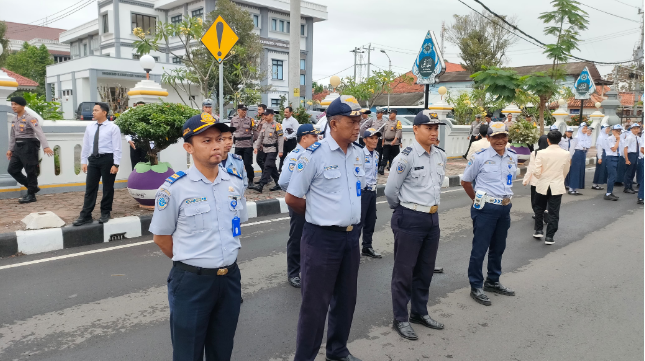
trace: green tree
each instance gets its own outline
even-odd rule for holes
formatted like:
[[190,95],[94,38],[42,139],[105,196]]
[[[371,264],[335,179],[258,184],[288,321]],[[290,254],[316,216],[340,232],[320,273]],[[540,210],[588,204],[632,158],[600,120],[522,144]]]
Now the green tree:
[[547,102],[551,99],[551,97],[559,91],[560,86],[553,77],[550,76],[543,72],[536,72],[521,78],[525,91],[537,97],[538,99],[539,122],[540,134],[544,134],[544,115]]
[[63,114],[61,110],[61,103],[52,101],[46,101],[45,95],[40,95],[36,93],[28,92],[24,92],[22,95],[25,99],[29,108],[33,110],[40,115],[43,119],[48,120],[60,120],[64,119]]
[[341,95],[353,95],[358,101],[367,101],[370,105],[374,104],[374,100],[381,95],[393,92],[395,89],[404,84],[410,84],[413,82],[413,78],[404,74],[402,75],[398,75],[392,71],[377,71],[371,76],[360,83],[355,82],[353,77],[348,77],[342,80],[337,89]]
[[0,21],[0,45],[1,45],[3,49],[3,53],[0,57],[0,67],[4,67],[4,64],[9,54],[9,42],[7,38],[6,37],[6,33],[7,27],[5,22],[4,21]]
[[544,34],[556,37],[556,44],[547,44],[544,53],[548,58],[553,59],[552,74],[552,78],[556,79],[556,68],[558,64],[567,62],[573,50],[579,50],[578,45],[580,36],[579,31],[587,29],[588,20],[586,19],[587,13],[579,7],[580,3],[574,0],[551,0],[551,7],[555,10],[543,13],[538,17],[546,24],[554,24],[545,26]]
[[[459,56],[462,60],[461,65],[471,74],[481,70],[483,65],[489,67],[494,66],[498,67],[503,65],[506,60],[506,53],[508,48],[517,42],[517,38],[509,31],[510,27],[490,14],[487,19],[475,12],[465,15],[453,15],[455,21],[447,28],[446,35],[446,39],[458,47],[460,52]],[[515,17],[510,17],[506,19],[511,24],[516,25],[517,21]]]
[[313,90],[313,94],[318,94],[324,92],[325,88],[324,85],[320,84],[316,82],[313,82],[312,85]]
[[32,46],[25,42],[21,50],[9,55],[4,66],[9,70],[26,77],[39,83],[36,92],[40,95],[45,95],[46,66],[54,63],[53,59],[44,44],[39,47]]
[[521,80],[519,75],[513,70],[502,69],[495,67],[489,67],[484,66],[481,71],[476,72],[470,76],[473,79],[475,86],[483,88],[485,92],[494,96],[494,101],[503,101],[506,103],[510,103],[514,101],[516,96],[516,90],[521,88]]

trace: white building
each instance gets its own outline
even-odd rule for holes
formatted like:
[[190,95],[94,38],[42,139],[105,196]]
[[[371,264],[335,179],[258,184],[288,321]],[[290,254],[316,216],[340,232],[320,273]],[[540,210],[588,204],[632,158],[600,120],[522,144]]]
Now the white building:
[[9,41],[9,51],[14,52],[21,50],[25,42],[33,46],[39,47],[44,44],[53,58],[55,63],[70,60],[70,48],[69,44],[62,44],[59,40],[59,35],[66,29],[53,28],[49,27],[11,22],[5,22],[7,28],[6,33],[6,37]]
[[[132,45],[138,38],[132,34],[133,29],[139,27],[146,31],[155,26],[157,22],[178,22],[188,17],[203,16],[215,9],[216,0],[104,0],[98,2],[97,18],[60,34],[60,42],[70,46],[72,60],[47,67],[47,99],[54,97],[62,100],[65,119],[72,119],[79,103],[86,101],[100,101],[97,86],[104,85],[131,88],[140,80],[145,78],[145,72],[141,69]],[[255,24],[255,31],[260,37],[264,50],[261,62],[268,67],[261,70],[269,76],[260,83],[273,87],[271,91],[262,95],[261,102],[271,106],[279,106],[280,95],[288,96],[288,72],[289,34],[292,28],[301,32],[300,76],[301,92],[307,100],[311,98],[312,80],[314,22],[327,20],[327,8],[323,5],[301,1],[301,23],[298,28],[291,26],[289,19],[289,0],[234,0],[237,4],[249,12]],[[160,82],[162,72],[181,66],[181,58],[171,56],[170,51],[176,52],[184,47],[178,39],[168,47],[150,54],[158,61],[151,73],[151,79]],[[161,84],[170,94],[167,101],[180,102],[179,97],[169,85]],[[199,104],[202,100],[196,87],[192,95]]]

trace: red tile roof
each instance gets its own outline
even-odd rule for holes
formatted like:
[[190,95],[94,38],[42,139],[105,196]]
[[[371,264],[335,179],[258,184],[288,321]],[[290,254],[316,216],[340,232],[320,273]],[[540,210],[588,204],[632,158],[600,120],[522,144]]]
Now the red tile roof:
[[321,101],[330,93],[328,90],[324,90],[323,92],[316,94],[313,95],[313,100]]
[[6,22],[7,30],[5,36],[7,39],[16,40],[29,41],[36,38],[55,40],[59,40],[59,34],[67,30],[63,29],[55,28],[33,25],[10,22]]
[[4,68],[1,69],[10,77],[14,78],[19,85],[18,88],[25,87],[36,87],[40,84],[30,79],[13,72],[8,70]]
[[[391,85],[393,89],[391,93],[415,93],[424,91],[424,85],[416,84],[417,78],[416,76],[412,74],[412,71],[408,71],[405,75],[413,78],[413,82],[411,84],[407,84],[398,79],[398,78],[393,81]],[[460,64],[451,63],[446,61],[446,73],[455,72],[466,71]]]
[[[608,93],[607,92],[612,89],[608,86],[597,86],[596,92],[591,95],[590,99],[584,101],[584,108],[595,108],[595,102],[601,102],[606,99],[602,94]],[[626,92],[619,92],[619,99],[622,106],[634,106],[634,93]],[[579,109],[581,100],[570,98],[567,105],[569,109]],[[550,109],[558,109],[558,102],[552,102],[549,106]]]

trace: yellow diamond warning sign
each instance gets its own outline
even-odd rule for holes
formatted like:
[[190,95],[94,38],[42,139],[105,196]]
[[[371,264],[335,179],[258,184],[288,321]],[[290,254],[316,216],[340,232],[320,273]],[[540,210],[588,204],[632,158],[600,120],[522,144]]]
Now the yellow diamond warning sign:
[[225,57],[230,51],[238,40],[239,38],[231,28],[220,15],[218,17],[201,39],[202,44],[207,48],[217,61],[221,63]]

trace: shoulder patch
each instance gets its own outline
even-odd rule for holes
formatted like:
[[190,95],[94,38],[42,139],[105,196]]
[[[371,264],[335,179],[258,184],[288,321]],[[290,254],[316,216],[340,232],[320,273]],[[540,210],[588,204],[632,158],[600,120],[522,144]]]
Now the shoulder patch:
[[166,182],[172,185],[175,182],[185,176],[186,176],[186,173],[182,171],[179,171],[174,174],[166,179],[165,182]]
[[313,153],[314,152],[320,147],[321,143],[317,142],[315,142],[315,143],[308,147],[307,150]]
[[400,121],[397,121],[396,129],[400,129],[398,130],[402,129],[402,125]]
[[235,159],[242,160],[242,157],[240,155],[232,153],[231,156]]
[[410,146],[408,147],[407,147],[400,153],[406,154],[404,155],[409,155],[413,148]]
[[507,149],[508,151],[514,154],[517,154],[516,151],[512,150],[514,149],[508,148]]
[[277,130],[275,131],[279,131],[282,130],[282,127],[280,123],[276,123],[275,129]]
[[294,154],[299,153],[300,150],[297,148],[292,151]]
[[484,148],[480,150],[475,153],[476,154],[480,154],[486,150],[488,148]]
[[242,175],[236,169],[230,168],[226,168],[227,173],[233,175],[238,178],[241,179],[242,179]]
[[361,144],[357,142],[353,142],[354,145],[360,148],[364,148],[364,145],[361,145]]
[[251,118],[251,126],[254,127],[255,127],[255,123],[253,118]]

